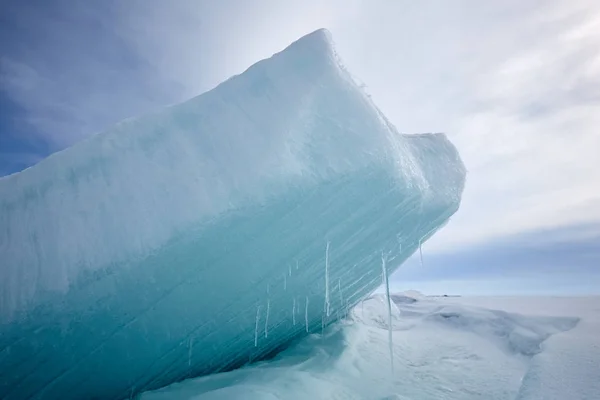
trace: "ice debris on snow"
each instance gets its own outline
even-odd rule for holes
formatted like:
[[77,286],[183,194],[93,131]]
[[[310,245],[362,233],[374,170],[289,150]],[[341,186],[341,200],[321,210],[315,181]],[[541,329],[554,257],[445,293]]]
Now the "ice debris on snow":
[[[390,272],[418,249],[419,244],[435,233],[459,207],[466,172],[455,148],[443,134],[400,135],[342,68],[327,31],[319,30],[196,98],[140,118],[132,118],[49,157],[27,170],[0,179],[0,321],[0,399],[39,398],[78,398],[117,399],[193,376],[228,370],[273,354],[292,340],[327,326],[380,284],[380,252],[390,253]],[[341,282],[345,305],[330,302],[324,274],[324,242],[332,243],[327,254],[327,282]],[[294,325],[288,309],[294,297],[305,298],[305,326]],[[265,339],[257,335],[258,306],[265,321]],[[294,260],[302,266],[292,275],[289,269]],[[187,346],[194,343],[191,365]],[[329,303],[329,317],[322,304]]]

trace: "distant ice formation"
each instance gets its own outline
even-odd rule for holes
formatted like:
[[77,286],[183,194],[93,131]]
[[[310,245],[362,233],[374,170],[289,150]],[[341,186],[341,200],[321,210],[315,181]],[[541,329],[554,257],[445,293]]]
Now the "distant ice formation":
[[454,147],[443,134],[402,135],[391,125],[341,66],[327,31],[318,30],[197,98],[140,118],[126,120],[19,173],[0,179],[0,399],[121,399],[189,377],[231,369],[279,352],[292,340],[327,327],[381,283],[381,253],[387,254],[386,267],[391,273],[458,210],[465,179],[465,169]]

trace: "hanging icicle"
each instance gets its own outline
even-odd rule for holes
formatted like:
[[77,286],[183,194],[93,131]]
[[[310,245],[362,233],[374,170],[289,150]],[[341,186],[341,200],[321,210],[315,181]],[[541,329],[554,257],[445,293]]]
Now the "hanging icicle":
[[268,299],[267,302],[266,316],[265,321],[265,325],[264,330],[265,338],[268,338],[268,327],[270,308],[270,299]]
[[293,323],[294,327],[296,324],[296,316],[295,318],[296,312],[296,300],[294,297],[293,300],[292,315]]
[[305,303],[305,328],[307,333],[309,332],[308,317],[308,311],[309,299],[307,295]]
[[260,318],[260,310],[261,306],[259,305],[258,304],[257,308],[255,320],[255,331],[254,344],[256,348],[258,344],[258,337],[259,327],[258,329]]
[[391,371],[393,375],[394,370],[393,353],[393,347],[392,324],[391,303],[389,287],[389,283],[388,274],[386,266],[386,257],[382,251],[382,274],[384,281],[386,292],[386,296],[388,312],[388,338],[389,352],[391,367]]

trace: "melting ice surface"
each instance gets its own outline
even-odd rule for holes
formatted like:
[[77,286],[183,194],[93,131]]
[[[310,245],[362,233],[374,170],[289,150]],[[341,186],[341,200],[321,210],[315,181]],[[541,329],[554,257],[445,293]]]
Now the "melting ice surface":
[[269,59],[260,62],[208,92],[186,102],[137,119],[131,119],[48,158],[33,167],[0,180],[0,399],[122,399],[190,377],[232,369],[277,353],[295,339],[323,329],[346,314],[349,309],[381,284],[381,255],[386,255],[386,269],[393,271],[458,210],[466,172],[453,145],[442,134],[400,135],[357,86],[339,62],[327,32],[320,30],[301,39]]

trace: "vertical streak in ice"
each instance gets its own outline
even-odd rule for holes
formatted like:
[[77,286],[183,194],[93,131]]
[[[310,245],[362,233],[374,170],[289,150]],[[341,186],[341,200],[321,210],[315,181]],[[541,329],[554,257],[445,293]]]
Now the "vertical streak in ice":
[[288,276],[284,275],[284,290],[287,290],[287,277]]
[[258,327],[260,319],[260,305],[257,306],[257,307],[255,323],[255,331],[254,344],[256,348],[258,344]]
[[364,300],[365,299],[361,300],[361,313],[362,319],[364,322]]
[[293,323],[294,327],[296,324],[296,320],[295,316],[296,312],[296,300],[294,296],[293,301],[293,307],[292,311]]
[[[290,278],[292,275],[292,269],[291,265],[288,265],[288,271]],[[297,260],[296,263],[297,265]]]
[[341,279],[338,279],[338,290],[340,298],[340,305],[342,308],[344,304],[343,297],[341,289]]
[[299,263],[297,259],[296,261],[296,270],[300,269],[299,268]]
[[269,337],[268,336],[268,324],[270,308],[270,299],[268,299],[267,302],[266,316],[265,323],[265,338]]
[[329,249],[330,243],[328,240],[326,248],[325,265],[325,307],[326,315],[329,316],[330,314],[330,303],[329,282]]
[[382,272],[385,284],[387,305],[388,311],[388,338],[389,352],[391,365],[391,369],[392,375],[394,370],[393,355],[392,327],[391,302],[390,298],[389,285],[388,275],[386,267],[386,260],[384,255],[382,251]]
[[307,295],[305,305],[305,326],[307,334],[309,332],[308,321],[308,309],[309,299]]
[[193,345],[193,337],[191,337],[189,342],[188,351],[188,367],[192,366],[191,365],[191,361]]

